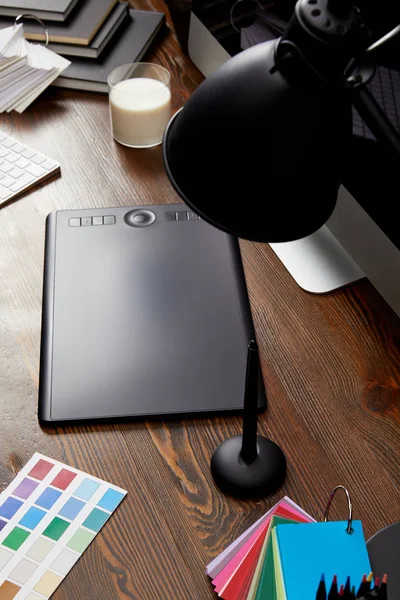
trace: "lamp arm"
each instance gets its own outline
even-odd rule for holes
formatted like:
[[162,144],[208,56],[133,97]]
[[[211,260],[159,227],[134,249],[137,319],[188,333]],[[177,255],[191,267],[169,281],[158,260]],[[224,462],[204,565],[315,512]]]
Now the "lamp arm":
[[[352,103],[358,112],[378,141],[382,142],[394,152],[399,159],[400,157],[400,136],[374,97],[364,85],[358,86],[357,82],[363,75],[359,75],[354,78],[350,77],[347,82],[354,81],[356,84],[352,91]],[[400,24],[394,28],[367,48],[364,55],[368,62],[369,58],[384,45],[400,34]],[[349,67],[353,70],[355,61],[351,61]]]
[[366,54],[369,55],[375,52],[382,46],[396,37],[400,34],[400,24],[399,24],[382,37],[375,42],[366,50]]
[[380,141],[392,150],[400,160],[400,137],[396,130],[374,97],[364,85],[352,91],[352,103],[358,112],[378,141]]

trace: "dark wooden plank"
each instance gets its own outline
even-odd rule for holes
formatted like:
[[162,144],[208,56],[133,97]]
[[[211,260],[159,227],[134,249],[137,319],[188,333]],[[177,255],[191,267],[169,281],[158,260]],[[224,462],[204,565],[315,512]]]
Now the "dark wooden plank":
[[[60,161],[63,175],[0,210],[0,382],[1,386],[0,407],[0,489],[6,486],[35,450],[47,454],[128,489],[126,500],[53,597],[62,598],[202,599],[215,597],[204,572],[206,564],[285,493],[320,519],[330,490],[339,483],[350,487],[357,517],[363,520],[367,537],[399,517],[399,500],[400,322],[366,280],[326,296],[309,295],[296,285],[268,246],[242,241],[241,246],[269,402],[268,411],[260,417],[260,430],[281,445],[288,457],[288,476],[284,488],[267,499],[248,503],[227,498],[215,488],[209,470],[210,455],[224,438],[240,432],[241,420],[235,417],[164,423],[140,423],[41,430],[36,418],[45,216],[54,209],[168,203],[179,201],[164,172],[160,148],[138,151],[121,147],[111,139],[106,96],[51,88],[23,115],[2,115],[0,128]],[[145,57],[166,66],[172,72],[175,109],[190,96],[203,77],[179,49],[168,13],[168,32]],[[162,0],[136,2],[136,8],[167,10]],[[339,498],[332,508],[332,518],[345,518],[345,501]]]

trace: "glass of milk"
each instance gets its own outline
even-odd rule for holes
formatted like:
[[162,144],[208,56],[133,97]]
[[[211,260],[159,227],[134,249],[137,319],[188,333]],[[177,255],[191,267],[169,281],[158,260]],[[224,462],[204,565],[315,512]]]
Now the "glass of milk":
[[147,148],[159,145],[162,141],[164,132],[171,116],[171,108],[170,73],[164,68],[156,64],[139,62],[122,65],[113,70],[108,77],[109,97],[111,128],[114,139],[121,144],[133,148]]

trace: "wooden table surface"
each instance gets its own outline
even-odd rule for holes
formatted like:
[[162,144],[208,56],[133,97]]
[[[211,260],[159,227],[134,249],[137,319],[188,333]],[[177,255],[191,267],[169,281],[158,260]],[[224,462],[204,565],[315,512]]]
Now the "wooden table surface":
[[[114,143],[110,135],[107,96],[52,88],[23,114],[1,115],[0,128],[62,163],[62,175],[0,210],[0,387],[0,490],[6,487],[36,450],[129,490],[125,501],[53,596],[58,600],[166,599],[197,600],[215,597],[205,573],[205,565],[286,493],[319,520],[333,486],[344,484],[351,492],[356,518],[362,519],[367,537],[400,517],[399,469],[400,375],[400,322],[367,280],[327,295],[311,295],[299,289],[267,244],[240,242],[269,403],[267,412],[260,417],[259,430],[282,446],[288,460],[288,474],[283,488],[263,501],[245,502],[226,497],[215,488],[209,468],[211,454],[223,439],[240,432],[241,420],[238,416],[163,423],[141,423],[42,429],[37,421],[37,407],[45,217],[51,210],[179,202],[164,172],[160,149],[132,150]],[[187,99],[203,78],[179,48],[168,14],[168,32],[145,57],[166,66],[172,72],[175,106]],[[340,498],[332,505],[331,518],[347,518],[345,499]],[[136,1],[135,8],[167,10],[162,0]]]

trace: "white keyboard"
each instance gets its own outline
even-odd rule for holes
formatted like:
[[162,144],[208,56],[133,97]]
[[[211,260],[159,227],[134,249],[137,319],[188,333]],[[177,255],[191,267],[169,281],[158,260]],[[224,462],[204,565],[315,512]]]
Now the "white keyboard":
[[0,206],[4,203],[8,202],[17,196],[60,171],[60,165],[55,161],[42,154],[0,131]]

